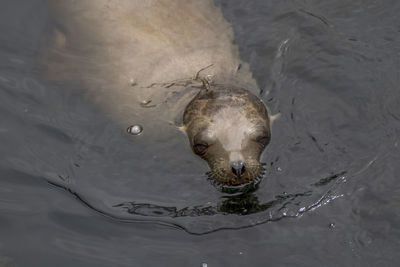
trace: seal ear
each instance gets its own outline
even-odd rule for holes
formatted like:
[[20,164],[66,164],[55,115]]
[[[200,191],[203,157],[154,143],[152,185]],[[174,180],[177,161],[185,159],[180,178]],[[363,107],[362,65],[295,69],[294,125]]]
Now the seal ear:
[[279,112],[273,115],[271,115],[271,112],[268,106],[265,105],[267,110],[267,112],[269,119],[270,125],[273,125],[274,121],[275,121],[280,118],[281,114],[280,112],[279,114]]
[[281,113],[277,113],[273,115],[269,115],[270,124],[272,125],[273,124],[275,120],[279,119],[281,115]]
[[179,130],[186,135],[187,134],[186,131],[186,126],[184,125],[180,126],[176,126],[178,130]]
[[185,134],[186,136],[186,126],[182,124],[183,125],[178,125],[178,123],[171,121],[170,120],[169,124],[176,129],[181,132]]

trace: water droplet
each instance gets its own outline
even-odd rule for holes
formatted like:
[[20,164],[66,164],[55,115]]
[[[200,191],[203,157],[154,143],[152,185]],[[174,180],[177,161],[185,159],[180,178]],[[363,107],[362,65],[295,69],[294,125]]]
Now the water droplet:
[[129,127],[128,126],[127,131],[128,133],[134,135],[138,135],[142,133],[143,129],[144,128],[140,125],[133,125]]
[[333,229],[337,226],[333,223],[330,223],[329,226],[330,229]]
[[282,171],[282,168],[281,167],[277,167],[277,171],[280,172]]
[[202,263],[202,267],[208,267],[208,264],[206,263]]

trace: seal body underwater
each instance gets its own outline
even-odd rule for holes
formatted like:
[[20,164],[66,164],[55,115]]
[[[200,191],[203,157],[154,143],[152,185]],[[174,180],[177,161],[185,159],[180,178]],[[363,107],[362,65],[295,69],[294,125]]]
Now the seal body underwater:
[[211,176],[219,185],[232,186],[255,182],[262,174],[260,155],[270,139],[270,120],[267,109],[257,96],[258,87],[249,70],[248,64],[240,60],[238,49],[233,43],[233,32],[231,27],[211,0],[197,1],[175,0],[139,0],[133,1],[111,0],[82,0],[78,1],[48,0],[49,20],[49,28],[45,35],[43,48],[40,55],[40,60],[48,78],[52,80],[70,82],[85,90],[89,98],[114,119],[126,127],[132,124],[134,118],[148,118],[143,131],[150,130],[148,136],[154,136],[163,129],[172,128],[171,122],[179,118],[188,137],[193,152],[206,160],[211,170]]

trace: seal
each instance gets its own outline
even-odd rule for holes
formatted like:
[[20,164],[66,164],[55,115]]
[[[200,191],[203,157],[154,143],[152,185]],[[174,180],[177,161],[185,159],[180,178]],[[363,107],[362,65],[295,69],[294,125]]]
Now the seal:
[[268,112],[265,106],[255,95],[251,94],[248,90],[231,85],[213,85],[208,88],[201,90],[185,109],[183,121],[185,130],[189,139],[193,152],[208,162],[211,169],[211,177],[215,180],[217,184],[225,186],[234,186],[257,181],[261,177],[263,169],[259,161],[261,153],[270,141],[271,135]]
[[259,88],[250,71],[248,64],[240,60],[238,48],[234,45],[232,28],[211,0],[196,1],[178,0],[134,0],[130,1],[114,0],[83,0],[77,1],[47,0],[49,15],[48,29],[45,34],[39,59],[48,79],[68,82],[76,88],[83,88],[88,98],[125,128],[131,125],[140,125],[141,141],[156,143],[159,138],[164,140],[176,135],[176,127],[171,127],[171,122],[179,118],[188,137],[192,151],[208,162],[211,169],[210,175],[217,184],[235,186],[255,181],[262,175],[262,167],[259,161],[261,153],[270,140],[270,120],[266,106],[256,97]]

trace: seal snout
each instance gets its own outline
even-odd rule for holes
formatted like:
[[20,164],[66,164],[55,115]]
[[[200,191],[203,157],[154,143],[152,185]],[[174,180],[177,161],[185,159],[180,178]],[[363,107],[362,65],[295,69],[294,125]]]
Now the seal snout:
[[233,161],[235,162],[231,162],[230,165],[232,172],[239,178],[237,179],[241,179],[243,174],[244,173],[246,169],[245,167],[245,163],[242,161]]

